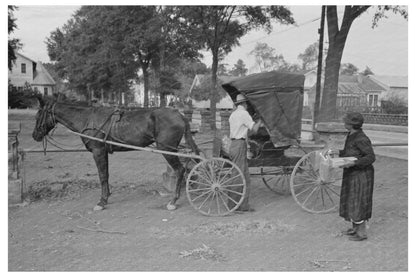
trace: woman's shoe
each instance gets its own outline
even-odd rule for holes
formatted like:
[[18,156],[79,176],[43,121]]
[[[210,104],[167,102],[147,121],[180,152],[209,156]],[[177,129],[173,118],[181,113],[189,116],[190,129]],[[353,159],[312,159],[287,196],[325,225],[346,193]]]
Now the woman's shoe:
[[366,240],[367,238],[367,236],[363,236],[355,235],[350,237],[349,236],[349,240],[354,241],[359,241]]
[[350,229],[340,232],[344,235],[352,236],[356,234],[356,230],[352,228],[348,228]]

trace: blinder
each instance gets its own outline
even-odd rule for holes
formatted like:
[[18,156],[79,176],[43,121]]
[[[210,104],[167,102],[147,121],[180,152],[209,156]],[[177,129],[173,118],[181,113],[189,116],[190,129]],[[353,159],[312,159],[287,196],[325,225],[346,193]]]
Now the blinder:
[[[54,110],[56,104],[54,103],[52,104],[47,104],[43,106],[40,110],[41,111],[40,116],[39,122],[37,128],[40,132],[41,131],[43,136],[46,136],[48,132],[56,126],[56,121],[55,117]],[[51,119],[51,125],[48,124],[48,119],[49,115]]]

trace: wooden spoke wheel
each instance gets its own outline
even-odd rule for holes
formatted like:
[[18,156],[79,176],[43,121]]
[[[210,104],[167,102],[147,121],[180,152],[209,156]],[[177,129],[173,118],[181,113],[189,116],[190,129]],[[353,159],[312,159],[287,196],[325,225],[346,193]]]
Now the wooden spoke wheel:
[[262,179],[263,183],[272,191],[280,195],[287,195],[291,193],[290,188],[290,180],[293,167],[285,166],[280,167],[261,167],[260,172]]
[[334,211],[339,205],[340,192],[342,180],[342,169],[333,169],[331,174],[327,174],[320,166],[320,151],[313,151],[303,156],[296,164],[291,176],[290,185],[292,195],[296,202],[305,210],[312,213],[324,213]]
[[204,160],[194,166],[187,178],[186,187],[186,191],[189,202],[196,210],[205,215],[212,216],[223,216],[229,214],[237,209],[242,203],[246,190],[246,181],[243,172],[232,162],[228,160],[220,158],[213,158]]

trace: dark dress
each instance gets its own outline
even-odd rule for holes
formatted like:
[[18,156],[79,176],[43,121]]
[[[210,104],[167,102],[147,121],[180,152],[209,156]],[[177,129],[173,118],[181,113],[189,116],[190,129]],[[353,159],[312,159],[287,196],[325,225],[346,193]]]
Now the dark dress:
[[360,128],[354,133],[348,135],[345,144],[344,149],[340,151],[340,157],[356,157],[355,165],[349,168],[344,168],[340,200],[340,204],[339,215],[348,221],[359,222],[371,218],[372,212],[372,204],[374,181],[374,169],[373,164],[375,160],[375,155],[370,140]]

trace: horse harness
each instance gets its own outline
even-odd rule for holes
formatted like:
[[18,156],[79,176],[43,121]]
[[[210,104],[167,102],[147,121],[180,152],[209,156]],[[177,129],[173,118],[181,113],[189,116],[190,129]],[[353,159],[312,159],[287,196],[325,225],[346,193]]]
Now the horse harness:
[[[85,127],[81,130],[81,134],[88,130],[96,130],[95,134],[92,136],[96,137],[99,133],[103,133],[105,135],[103,139],[104,143],[106,142],[108,138],[111,131],[116,124],[118,122],[121,120],[123,113],[124,115],[124,110],[122,110],[118,107],[116,107],[109,115],[103,123],[97,128],[95,127],[94,120],[89,121]],[[110,144],[105,144],[110,148],[108,149],[109,153],[113,153],[113,146]],[[89,139],[88,139],[86,143],[87,143],[91,140]]]
[[[109,153],[113,153],[113,145],[105,143],[108,140],[110,133],[114,127],[121,119],[125,111],[118,107],[114,107],[116,108],[111,112],[103,123],[97,128],[93,120],[88,121],[86,125],[80,132],[82,134],[88,130],[96,130],[93,136],[96,137],[100,133],[104,133],[104,138],[103,140],[107,147]],[[56,102],[51,105],[45,105],[44,110],[46,111],[41,114],[41,119],[40,123],[42,128],[46,128],[47,113],[51,115],[52,123],[54,127],[53,130],[55,130],[57,123],[55,114],[55,110]],[[43,142],[43,148],[46,156],[47,139],[45,135]],[[85,144],[86,144],[93,139],[88,139],[87,138]],[[176,147],[171,150],[178,150]]]

